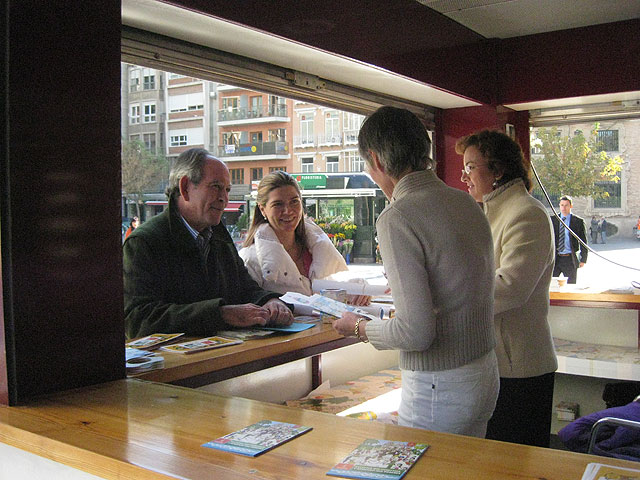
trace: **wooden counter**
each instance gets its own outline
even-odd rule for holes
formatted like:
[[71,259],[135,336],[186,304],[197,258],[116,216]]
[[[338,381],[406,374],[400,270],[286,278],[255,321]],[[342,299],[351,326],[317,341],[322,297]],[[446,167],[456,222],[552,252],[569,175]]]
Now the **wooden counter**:
[[631,309],[640,310],[640,295],[626,294],[596,293],[591,293],[587,291],[572,291],[568,289],[559,289],[550,292],[550,299],[551,305],[566,306],[578,306],[602,308],[608,308]]
[[[48,396],[21,407],[0,407],[0,441],[47,458],[108,479],[267,479],[326,479],[326,472],[367,438],[425,442],[431,447],[407,475],[405,479],[480,480],[513,479],[579,480],[588,462],[599,462],[637,468],[637,463],[554,450],[531,447],[402,427],[291,408],[244,399],[220,397],[195,390],[132,379],[128,379]],[[232,432],[263,419],[282,421],[311,426],[313,430],[256,458],[251,458],[201,447],[203,443]]]
[[319,324],[310,329],[294,334],[274,334],[265,338],[249,340],[241,344],[190,354],[183,354],[160,351],[165,360],[165,369],[148,372],[135,377],[149,380],[194,388],[308,357],[313,357],[313,388],[321,383],[321,375],[319,354],[359,342],[354,338],[346,338],[337,333],[330,324]]

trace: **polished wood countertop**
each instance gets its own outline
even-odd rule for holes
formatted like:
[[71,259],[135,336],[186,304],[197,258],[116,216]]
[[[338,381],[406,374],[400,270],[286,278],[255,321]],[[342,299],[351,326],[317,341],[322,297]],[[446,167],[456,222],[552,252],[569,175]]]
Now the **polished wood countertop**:
[[599,303],[610,303],[627,304],[631,306],[636,305],[640,310],[640,295],[607,293],[598,291],[594,292],[590,292],[589,289],[581,290],[560,289],[550,291],[550,299],[552,302],[556,300],[582,302],[590,302],[596,305]]
[[[423,442],[431,445],[426,453],[407,474],[406,479],[479,480],[514,479],[579,480],[589,462],[597,462],[637,468],[637,463],[549,449],[525,446],[396,426],[292,408],[245,399],[222,397],[191,389],[133,379],[128,379],[50,395],[19,407],[0,407],[0,441],[19,448],[107,479],[261,479],[312,479],[327,478],[325,473],[367,438]],[[310,426],[313,430],[258,457],[252,458],[202,447],[204,443],[264,419],[274,420]]]

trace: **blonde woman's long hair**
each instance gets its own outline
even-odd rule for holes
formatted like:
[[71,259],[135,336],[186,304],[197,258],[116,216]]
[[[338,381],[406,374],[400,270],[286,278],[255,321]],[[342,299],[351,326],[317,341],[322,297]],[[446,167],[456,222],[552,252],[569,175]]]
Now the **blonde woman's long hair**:
[[[263,177],[258,186],[257,193],[257,202],[254,213],[253,220],[242,247],[250,247],[254,242],[255,234],[259,226],[269,221],[261,214],[260,206],[264,207],[268,201],[269,195],[275,189],[288,186],[293,186],[301,200],[301,191],[298,183],[293,176],[283,171],[275,171]],[[306,241],[304,219],[304,213],[301,219],[295,230],[295,236],[296,242],[306,248]]]

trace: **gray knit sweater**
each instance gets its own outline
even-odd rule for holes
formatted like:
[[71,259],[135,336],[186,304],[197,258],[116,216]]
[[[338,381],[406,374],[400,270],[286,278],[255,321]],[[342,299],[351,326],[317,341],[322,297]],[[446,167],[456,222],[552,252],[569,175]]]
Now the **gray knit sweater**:
[[447,370],[463,366],[491,351],[495,344],[493,325],[494,262],[492,240],[489,225],[482,211],[467,193],[447,186],[430,170],[406,174],[395,187],[392,200],[379,217],[376,224],[382,258],[394,300],[396,315],[392,320],[374,320],[367,323],[366,333],[372,345],[378,349],[400,350],[399,359],[400,368],[408,370],[431,371]]

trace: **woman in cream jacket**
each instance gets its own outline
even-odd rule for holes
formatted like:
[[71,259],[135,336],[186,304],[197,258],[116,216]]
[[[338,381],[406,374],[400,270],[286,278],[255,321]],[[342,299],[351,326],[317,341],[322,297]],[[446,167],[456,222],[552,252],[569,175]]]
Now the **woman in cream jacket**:
[[555,245],[551,223],[545,207],[528,193],[531,187],[529,167],[525,162],[520,146],[506,134],[497,131],[485,130],[460,139],[456,145],[456,151],[464,156],[464,167],[461,180],[468,185],[470,195],[483,206],[493,237],[495,266],[494,323],[497,344],[496,351],[500,375],[500,390],[496,408],[487,428],[487,438],[538,446],[549,446],[554,378],[557,362],[548,319],[549,289],[555,257]]

